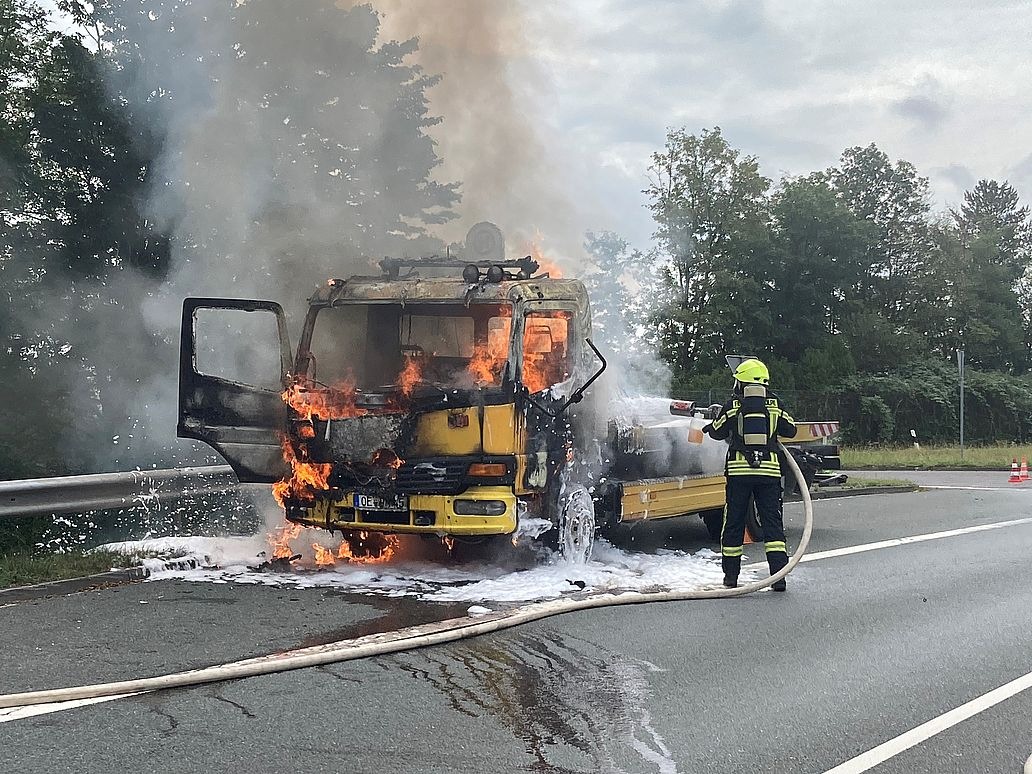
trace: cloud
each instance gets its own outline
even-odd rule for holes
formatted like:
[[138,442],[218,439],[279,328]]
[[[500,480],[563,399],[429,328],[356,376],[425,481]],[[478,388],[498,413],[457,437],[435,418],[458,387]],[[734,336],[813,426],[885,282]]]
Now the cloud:
[[1010,169],[1009,173],[1005,176],[1022,196],[1027,204],[1032,200],[1032,152]]
[[532,55],[542,62],[551,81],[555,110],[548,116],[567,156],[579,156],[589,177],[577,185],[615,196],[614,219],[593,227],[614,229],[641,246],[653,230],[640,193],[650,152],[661,147],[668,127],[685,126],[694,131],[720,124],[729,140],[745,153],[758,155],[765,175],[802,174],[834,164],[844,148],[874,142],[894,158],[906,158],[932,179],[934,200],[939,207],[955,204],[964,185],[958,176],[963,168],[973,177],[1021,178],[1025,195],[1032,195],[1032,171],[1015,167],[1028,153],[1023,130],[1032,111],[1032,42],[1027,35],[1032,9],[1027,3],[989,2],[973,5],[961,0],[829,4],[819,0],[570,0],[562,5],[523,2],[535,24]]
[[946,181],[962,191],[970,188],[976,183],[976,178],[973,172],[965,166],[960,164],[951,164],[944,167],[936,167],[931,170],[929,174]]
[[922,129],[933,131],[939,129],[948,115],[948,110],[934,99],[926,96],[914,95],[902,99],[896,102],[893,107],[899,114],[920,124]]

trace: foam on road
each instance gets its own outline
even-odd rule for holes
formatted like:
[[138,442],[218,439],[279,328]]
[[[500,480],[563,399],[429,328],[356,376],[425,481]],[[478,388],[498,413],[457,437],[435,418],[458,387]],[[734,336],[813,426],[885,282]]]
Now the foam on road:
[[652,555],[625,551],[603,540],[597,541],[590,561],[581,565],[564,562],[547,552],[521,551],[499,563],[460,564],[407,557],[403,550],[398,558],[381,563],[339,563],[331,568],[299,568],[288,573],[254,569],[264,561],[265,542],[260,538],[195,538],[189,537],[116,543],[102,547],[119,553],[156,556],[146,560],[153,580],[181,580],[220,584],[227,583],[250,584],[303,589],[333,588],[354,593],[396,597],[406,596],[429,602],[513,603],[556,598],[579,591],[600,592],[627,590],[694,590],[716,585],[723,579],[718,554],[704,548],[693,554],[675,550],[660,550]]

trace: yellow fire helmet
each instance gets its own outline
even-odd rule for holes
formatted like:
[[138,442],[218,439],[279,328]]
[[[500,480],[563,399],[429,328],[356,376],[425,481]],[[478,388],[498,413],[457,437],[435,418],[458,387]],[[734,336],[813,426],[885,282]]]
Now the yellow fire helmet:
[[765,364],[757,359],[747,359],[740,364],[734,371],[734,378],[739,382],[747,384],[752,384],[769,385],[769,371]]

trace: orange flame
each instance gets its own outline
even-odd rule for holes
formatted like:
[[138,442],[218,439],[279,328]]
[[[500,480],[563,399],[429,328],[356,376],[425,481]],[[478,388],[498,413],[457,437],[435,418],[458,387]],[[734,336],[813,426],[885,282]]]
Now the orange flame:
[[[291,475],[273,485],[273,496],[282,507],[288,498],[313,502],[317,491],[328,490],[332,464],[315,462],[306,459],[307,446],[303,441],[315,438],[314,418],[329,421],[366,415],[372,412],[357,405],[358,391],[353,381],[345,381],[328,388],[302,378],[297,380],[281,393],[281,399],[297,413],[301,421],[297,426],[297,432],[302,442],[295,444],[288,436],[282,440],[284,460],[290,465]],[[398,381],[400,392],[407,398],[421,378],[421,365],[416,359],[407,357]],[[381,412],[388,413],[404,410],[395,401]],[[400,467],[401,461],[396,458],[383,464],[388,467]]]
[[386,448],[382,448],[375,451],[370,460],[370,464],[375,467],[385,468],[400,469],[404,462],[394,451]]
[[475,345],[474,351],[467,367],[467,371],[473,379],[474,383],[480,385],[495,385],[500,384],[503,370],[509,354],[509,342],[511,330],[511,319],[507,317],[500,317],[496,327],[489,328],[487,340],[479,342]]
[[341,541],[337,551],[337,558],[355,563],[369,564],[387,562],[395,556],[400,545],[400,538],[396,535],[362,531],[354,535],[352,539],[345,539]]
[[267,535],[267,539],[272,549],[272,559],[285,559],[291,557],[294,553],[289,544],[290,541],[296,539],[300,534],[302,530],[301,525],[288,522],[277,528],[274,532]]
[[[360,564],[370,564],[387,562],[396,555],[401,542],[397,536],[365,531],[350,534],[343,539],[335,550],[318,543],[311,543],[314,564],[320,568],[331,567],[342,561]],[[287,559],[303,552],[303,547],[293,548],[289,543],[300,537],[303,527],[297,524],[286,523],[266,536],[272,548],[272,559]]]
[[295,445],[286,436],[282,440],[283,456],[291,468],[291,476],[273,484],[273,495],[281,507],[285,507],[285,499],[291,498],[309,501],[314,500],[315,491],[329,489],[329,477],[332,472],[332,464],[308,462],[300,459]]
[[546,257],[538,241],[541,238],[539,234],[538,238],[528,244],[528,250],[531,256],[539,265],[539,272],[548,274],[550,278],[555,279],[563,278],[563,271],[553,259]]
[[333,552],[317,543],[313,543],[312,546],[314,553],[315,564],[319,567],[333,566],[335,563],[335,558]]
[[401,395],[405,397],[410,397],[413,391],[422,378],[422,369],[421,365],[416,358],[406,355],[404,359],[405,363],[403,368],[399,375],[397,382]]
[[536,313],[526,318],[523,340],[524,355],[521,379],[530,392],[539,392],[565,380],[568,376],[569,358],[568,344],[570,315],[566,311]]
[[342,419],[362,415],[368,412],[356,406],[357,388],[352,381],[344,381],[331,388],[322,388],[307,380],[299,379],[289,386],[281,395],[283,401],[295,411],[304,420],[310,421],[316,416],[324,420]]

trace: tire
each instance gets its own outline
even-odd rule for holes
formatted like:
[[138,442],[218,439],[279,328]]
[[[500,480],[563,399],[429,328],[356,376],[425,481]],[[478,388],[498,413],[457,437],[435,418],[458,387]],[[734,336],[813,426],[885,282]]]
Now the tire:
[[757,543],[762,543],[764,539],[762,527],[760,525],[754,500],[750,499],[746,517],[746,529],[751,539]]
[[584,564],[590,560],[596,529],[596,518],[593,500],[585,487],[576,485],[562,497],[559,531],[559,544],[560,554],[565,561],[574,564]]
[[[714,509],[699,513],[704,522],[710,539],[716,542],[720,542],[723,524],[723,509]],[[755,542],[763,542],[763,531],[759,522],[754,501],[750,500],[749,506],[746,517],[746,529],[750,538]]]
[[708,534],[711,540],[720,543],[723,524],[724,510],[721,508],[704,511],[699,514],[705,525]]

